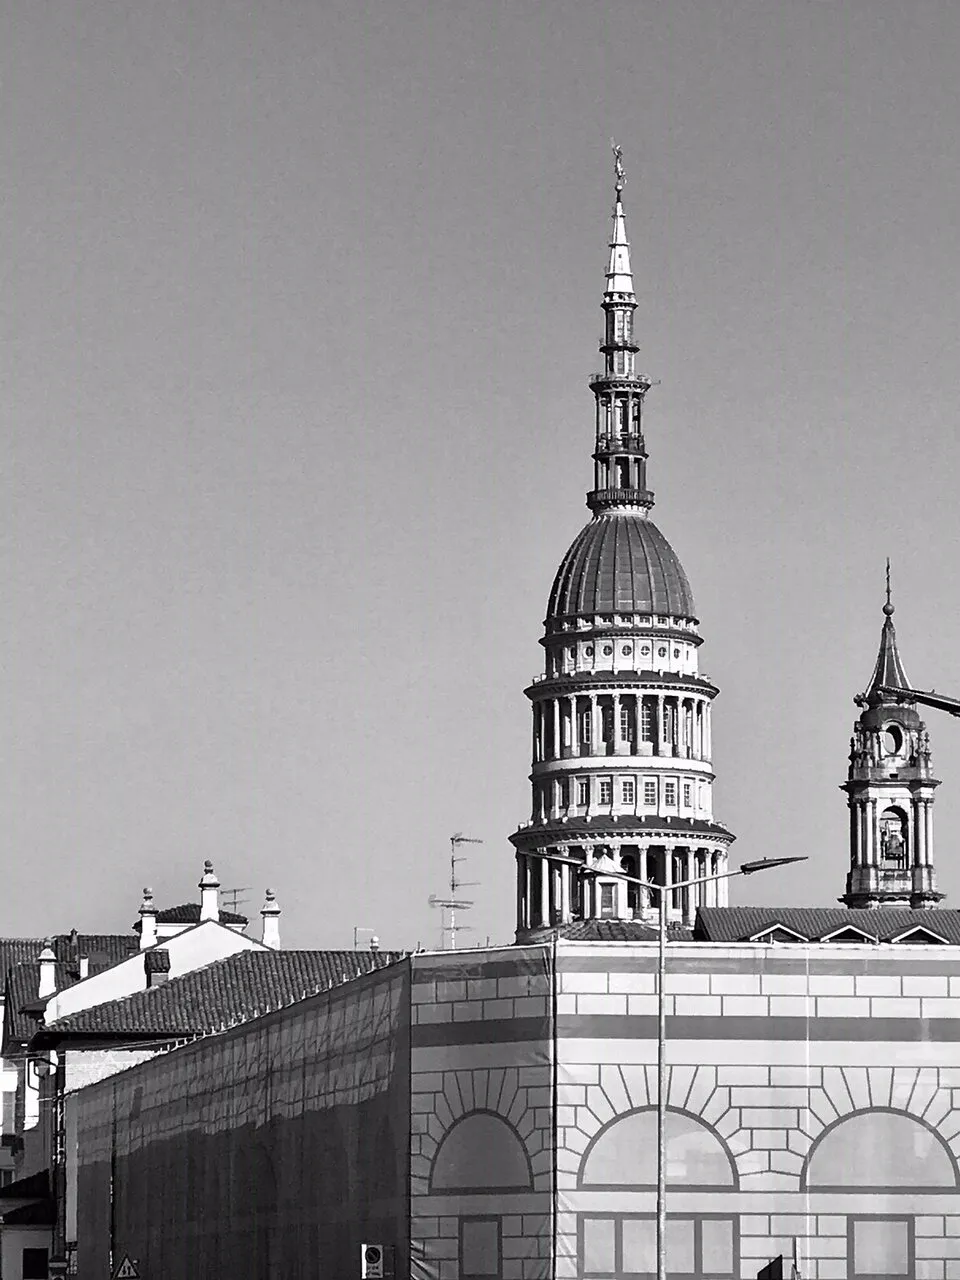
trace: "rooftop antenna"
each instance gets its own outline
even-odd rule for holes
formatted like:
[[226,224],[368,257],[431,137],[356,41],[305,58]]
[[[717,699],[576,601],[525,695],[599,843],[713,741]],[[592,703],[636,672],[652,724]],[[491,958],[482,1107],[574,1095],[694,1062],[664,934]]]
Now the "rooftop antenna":
[[460,889],[478,884],[480,882],[466,882],[458,879],[457,864],[465,860],[465,855],[458,854],[459,846],[466,844],[483,844],[483,840],[466,836],[458,832],[450,837],[450,864],[449,897],[441,898],[432,894],[429,899],[429,905],[447,913],[446,923],[442,927],[442,934],[449,935],[449,950],[455,950],[457,943],[457,933],[471,927],[457,923],[457,912],[471,909],[474,902],[459,898],[458,893]]
[[221,889],[220,896],[223,901],[223,908],[228,911],[234,914],[238,914],[238,909],[240,905],[246,902],[247,896],[251,891],[251,886],[242,886],[240,887]]
[[375,951],[379,949],[379,939],[375,929],[367,927],[355,925],[353,931],[353,947],[354,951],[358,950],[360,945],[361,935],[367,935],[370,949]]

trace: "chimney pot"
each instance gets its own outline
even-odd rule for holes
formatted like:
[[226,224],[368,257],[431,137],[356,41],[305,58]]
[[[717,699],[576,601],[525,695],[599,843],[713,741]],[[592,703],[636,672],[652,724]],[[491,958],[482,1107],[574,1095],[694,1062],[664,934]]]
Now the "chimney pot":
[[143,889],[143,899],[139,909],[140,921],[140,949],[145,950],[155,945],[157,941],[157,914],[152,891],[148,886]]
[[265,900],[260,912],[262,920],[262,931],[261,940],[264,946],[274,949],[280,949],[279,917],[281,913],[281,909],[272,890],[268,888],[265,894]]
[[39,962],[39,974],[38,999],[47,999],[56,992],[56,958],[51,939],[47,939],[43,948],[38,958]]
[[162,947],[154,947],[144,954],[144,966],[146,985],[148,989],[154,988],[168,980],[170,973],[170,956],[168,950]]
[[201,893],[200,906],[200,921],[215,920],[219,921],[219,914],[218,892],[220,883],[214,871],[212,860],[207,859],[204,863],[204,873],[199,884]]

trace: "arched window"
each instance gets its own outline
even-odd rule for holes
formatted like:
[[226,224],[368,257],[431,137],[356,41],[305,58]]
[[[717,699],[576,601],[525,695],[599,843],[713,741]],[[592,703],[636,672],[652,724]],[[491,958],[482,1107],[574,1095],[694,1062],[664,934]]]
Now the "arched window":
[[811,1148],[803,1174],[802,1185],[805,1189],[881,1191],[919,1189],[955,1190],[959,1186],[956,1160],[945,1142],[933,1129],[909,1114],[892,1110],[873,1109],[850,1114],[826,1129]]
[[487,1111],[474,1111],[461,1118],[451,1127],[438,1148],[431,1171],[430,1188],[432,1192],[451,1191],[479,1193],[509,1190],[531,1189],[532,1174],[526,1150],[513,1128],[497,1114]]
[[[598,1133],[586,1151],[579,1173],[579,1186],[586,1188],[654,1188],[657,1182],[657,1117],[655,1108],[645,1108],[617,1118]],[[667,1184],[687,1188],[735,1188],[737,1184],[736,1168],[728,1149],[716,1133],[696,1117],[682,1111],[668,1110],[666,1116]]]

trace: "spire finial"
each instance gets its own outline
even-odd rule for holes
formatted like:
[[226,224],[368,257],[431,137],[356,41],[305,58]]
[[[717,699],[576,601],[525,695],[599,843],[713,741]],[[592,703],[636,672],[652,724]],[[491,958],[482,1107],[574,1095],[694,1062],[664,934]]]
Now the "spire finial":
[[895,608],[892,603],[891,594],[890,557],[886,558],[886,601],[883,610],[884,614],[889,618],[895,612]]
[[615,186],[618,200],[622,192],[625,180],[625,174],[622,157],[622,148],[611,137],[611,147],[614,157],[614,165],[616,182]]

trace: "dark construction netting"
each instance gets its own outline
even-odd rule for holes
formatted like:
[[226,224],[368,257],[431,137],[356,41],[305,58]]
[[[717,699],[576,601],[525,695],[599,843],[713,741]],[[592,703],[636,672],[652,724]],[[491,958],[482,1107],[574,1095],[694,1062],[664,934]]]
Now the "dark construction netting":
[[126,1254],[139,1261],[140,1276],[177,1280],[223,1277],[232,1280],[317,1280],[358,1274],[360,1243],[370,1241],[393,1246],[399,1280],[406,1275],[408,1251],[409,1051],[410,965],[407,961],[238,1028],[165,1055],[83,1091],[78,1098],[77,1271],[82,1280],[103,1280]]

